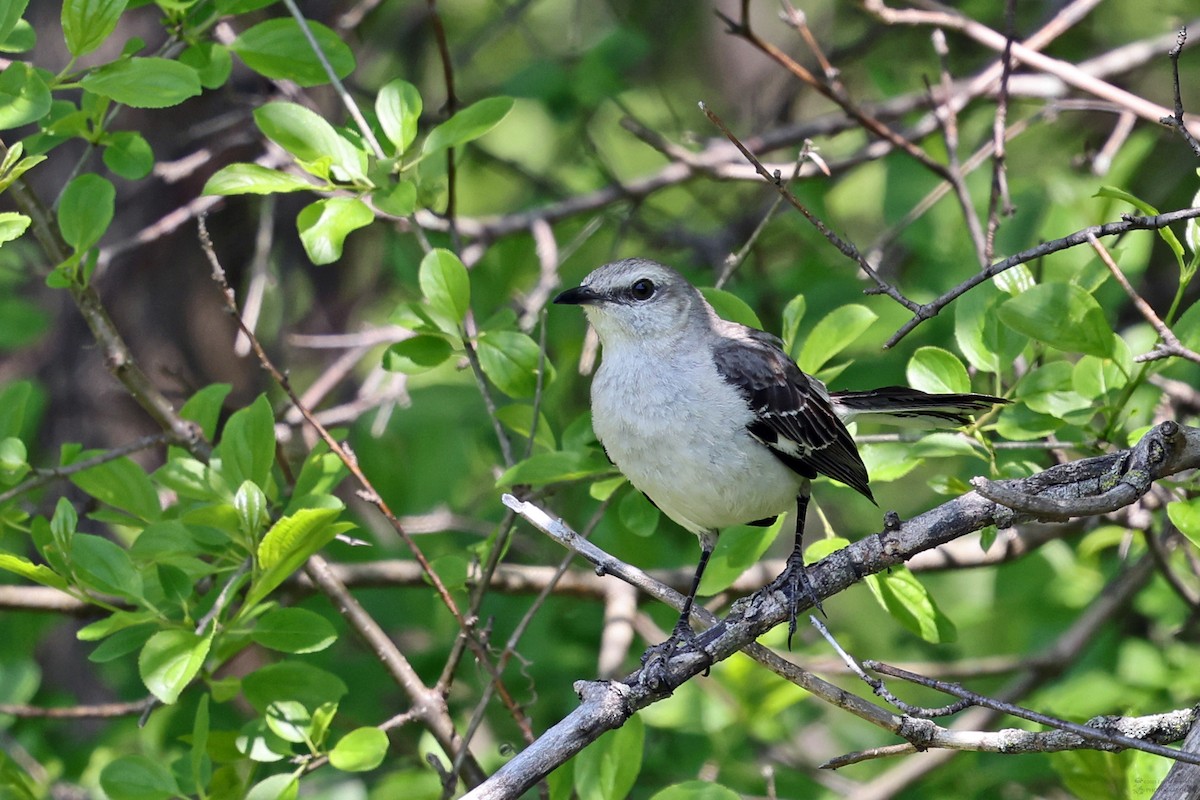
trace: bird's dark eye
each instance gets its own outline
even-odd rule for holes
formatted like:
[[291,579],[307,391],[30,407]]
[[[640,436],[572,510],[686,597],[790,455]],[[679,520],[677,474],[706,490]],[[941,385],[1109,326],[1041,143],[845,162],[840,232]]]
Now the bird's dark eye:
[[637,280],[631,285],[630,290],[631,294],[634,299],[643,301],[648,299],[654,294],[655,286],[651,280],[646,278],[642,278]]

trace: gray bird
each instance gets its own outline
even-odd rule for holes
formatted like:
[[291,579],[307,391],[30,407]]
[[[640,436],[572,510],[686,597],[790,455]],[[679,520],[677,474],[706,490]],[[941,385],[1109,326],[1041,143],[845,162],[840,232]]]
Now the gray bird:
[[783,351],[781,341],[768,333],[720,318],[698,290],[675,270],[650,260],[634,258],[603,265],[587,276],[581,285],[558,294],[554,303],[581,305],[602,344],[602,360],[591,384],[592,424],[598,438],[614,465],[667,516],[699,537],[702,553],[683,611],[669,641],[670,650],[693,636],[689,621],[694,598],[720,529],[739,524],[765,525],[794,508],[797,512],[794,549],[778,582],[790,602],[789,641],[795,629],[800,587],[819,608],[803,567],[802,540],[811,479],[823,474],[850,486],[873,501],[866,469],[844,422],[861,414],[873,414],[902,424],[965,425],[969,415],[1008,401],[983,394],[929,394],[900,386],[860,392],[829,392],[822,382],[804,373]]

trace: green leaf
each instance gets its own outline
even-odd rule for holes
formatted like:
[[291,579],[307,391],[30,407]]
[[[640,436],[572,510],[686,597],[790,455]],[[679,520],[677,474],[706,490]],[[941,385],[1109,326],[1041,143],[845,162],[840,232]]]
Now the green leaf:
[[1167,513],[1170,520],[1194,545],[1200,546],[1200,497],[1187,500],[1170,502],[1167,506]]
[[101,176],[89,173],[77,177],[68,184],[61,197],[57,214],[60,230],[66,243],[78,252],[89,248],[98,242],[112,221],[115,204],[115,189],[111,182]]
[[244,678],[242,686],[245,698],[258,713],[266,715],[273,703],[287,701],[298,702],[308,710],[317,709],[327,703],[337,703],[348,691],[348,687],[337,675],[306,663],[295,660],[288,660],[255,670]]
[[251,481],[244,481],[239,487],[235,494],[233,504],[239,516],[241,530],[250,537],[256,539],[259,533],[270,520],[270,516],[267,499],[261,488]]
[[138,464],[127,457],[121,457],[70,475],[71,482],[88,494],[100,501],[127,512],[137,518],[148,522],[161,518],[162,511],[158,494],[150,478]]
[[972,366],[981,371],[999,374],[1011,369],[1014,361],[1028,340],[1000,322],[995,309],[1008,298],[992,285],[985,284],[976,287],[955,301],[955,339],[959,348]]
[[906,567],[898,566],[885,573],[867,576],[866,581],[875,597],[889,614],[905,627],[925,640],[934,643],[945,643],[955,641],[957,633],[953,622],[940,611],[932,597],[916,577]]
[[757,315],[749,305],[739,297],[727,291],[710,287],[700,288],[701,293],[721,318],[761,330],[763,326]]
[[309,258],[314,264],[321,265],[332,263],[341,258],[345,239],[353,231],[366,226],[374,221],[374,214],[366,204],[355,198],[333,197],[316,201],[301,210],[297,218],[297,226],[301,241]]
[[225,166],[212,175],[204,185],[202,193],[208,195],[229,195],[252,194],[261,195],[315,190],[319,187],[298,176],[250,163],[236,163]]
[[85,534],[76,534],[71,540],[71,563],[77,577],[91,588],[121,597],[140,598],[142,591],[142,580],[126,550],[118,545],[100,536]]
[[183,691],[198,674],[208,654],[212,640],[212,635],[200,636],[189,630],[173,629],[161,631],[150,638],[142,650],[138,660],[139,672],[147,689],[166,705],[175,703]]
[[654,534],[657,530],[661,515],[660,510],[639,491],[628,491],[618,504],[618,516],[623,526],[638,536],[648,537]]
[[142,648],[148,640],[159,628],[154,624],[149,623],[128,627],[116,632],[93,650],[88,656],[88,660],[93,663],[106,663],[125,656]]
[[[247,29],[228,46],[249,68],[270,79],[286,79],[306,87],[328,84],[330,79],[295,18],[287,17],[267,20]],[[313,21],[305,21],[338,78],[344,78],[355,69],[354,52],[332,29]]]
[[15,28],[20,21],[28,5],[28,0],[3,0],[0,4],[0,41],[4,40]]
[[178,58],[180,62],[196,70],[202,86],[208,89],[215,89],[224,85],[231,74],[232,61],[228,48],[213,42],[200,42],[191,45],[181,52]]
[[115,29],[120,17],[127,5],[127,0],[64,0],[61,15],[61,20],[64,36],[68,49],[73,56],[78,57],[94,50],[102,44]]
[[206,438],[210,441],[215,437],[217,423],[226,397],[232,389],[231,384],[215,383],[207,386],[199,390],[188,399],[180,410],[180,416],[196,423],[200,426]]
[[461,110],[432,130],[423,143],[422,152],[426,155],[450,148],[454,148],[480,137],[497,125],[510,112],[514,101],[509,97],[498,96],[481,100]]
[[299,505],[311,497],[329,495],[347,474],[347,468],[338,456],[325,450],[323,445],[314,449],[306,459],[296,480],[291,499],[287,510],[289,514],[301,507],[308,507]]
[[0,41],[0,52],[15,53],[23,53],[33,50],[37,43],[37,33],[28,21],[21,19],[7,36]]
[[[257,125],[267,137],[297,158],[306,170],[326,179],[332,166],[332,178],[343,182],[365,181],[365,154],[337,132],[323,117],[297,104],[285,102],[273,102],[257,108],[253,113]],[[329,166],[322,170],[313,166],[321,163],[328,158]]]
[[265,395],[259,395],[252,404],[234,413],[227,422],[221,436],[221,440],[213,455],[220,459],[220,473],[230,488],[237,486],[248,480],[263,488],[268,486],[271,470],[275,457],[275,444],[274,417],[270,404]]
[[437,312],[461,324],[469,308],[470,296],[470,282],[466,268],[455,254],[445,249],[435,248],[423,257],[418,272],[419,285],[426,302]]
[[540,412],[535,425],[533,418],[533,407],[525,404],[511,404],[497,409],[496,416],[502,424],[519,435],[526,438],[533,438],[535,445],[550,451],[557,449],[557,445],[553,431],[545,415]]
[[649,800],[738,800],[741,796],[732,790],[722,785],[700,780],[692,780],[670,786],[654,794]]
[[550,483],[580,479],[611,472],[613,468],[604,458],[594,451],[580,451],[572,450],[536,454],[516,464],[501,475],[497,482],[497,488],[508,488],[515,485],[524,484],[539,486]]
[[876,314],[863,305],[851,304],[834,310],[817,323],[807,338],[801,350],[798,362],[801,369],[810,373],[818,372],[827,362],[864,333],[877,318]]
[[378,190],[371,194],[371,201],[380,212],[396,217],[405,217],[410,215],[415,211],[417,202],[417,186],[410,180],[399,180],[389,188]]
[[160,760],[141,755],[124,755],[108,763],[101,772],[99,778],[101,787],[111,800],[164,800],[180,795],[180,790],[169,768]]
[[43,118],[51,110],[52,98],[49,88],[39,73],[31,65],[18,61],[10,63],[0,74],[0,131],[19,127]]
[[389,346],[383,357],[383,365],[385,369],[406,374],[418,374],[437,367],[446,362],[455,353],[452,345],[443,336],[428,334],[420,334]]
[[0,552],[0,569],[20,576],[26,579],[45,586],[65,591],[68,585],[65,579],[48,566],[40,564],[35,564],[21,556]]
[[1093,408],[1092,400],[1074,391],[1074,372],[1073,365],[1065,361],[1052,361],[1038,366],[1027,373],[1016,386],[1016,398],[1034,412],[1045,414],[1064,419],[1073,412],[1087,412],[1086,416],[1090,416]]
[[170,59],[151,57],[135,57],[110,63],[86,75],[81,82],[84,89],[134,108],[164,108],[177,105],[189,98],[200,94],[202,90],[198,75],[193,68]]
[[0,440],[0,485],[13,485],[31,470],[27,460],[27,450],[24,444],[18,437],[6,437]]
[[199,701],[193,723],[191,740],[190,767],[190,776],[194,786],[201,787],[207,784],[205,777],[206,766],[209,762],[208,755],[208,746],[210,730],[210,713],[209,708],[210,694],[203,694]]
[[781,338],[784,343],[785,351],[794,358],[797,350],[796,346],[799,327],[806,310],[806,301],[804,295],[798,294],[786,304],[782,313],[782,327]]
[[[505,394],[515,398],[531,397],[536,392],[540,349],[537,342],[527,335],[516,331],[488,331],[481,334],[478,340],[477,349],[480,365],[488,379]],[[554,374],[552,365],[546,360],[545,365],[546,372],[545,383],[550,383]]]
[[417,134],[419,118],[423,108],[423,101],[417,88],[412,84],[397,78],[382,87],[376,99],[375,108],[380,125],[387,139],[393,144],[397,155],[401,155],[411,146]]
[[116,174],[130,180],[137,180],[149,174],[153,167],[154,157],[151,147],[139,132],[121,131],[112,134],[106,139],[102,157],[106,166]]
[[278,608],[269,612],[259,619],[251,633],[251,638],[260,645],[278,651],[292,653],[308,653],[323,650],[337,640],[337,634],[332,624],[324,617],[313,612],[298,608]]
[[335,537],[340,527],[333,524],[341,512],[341,508],[304,508],[289,516],[281,518],[264,536],[259,546],[257,555],[258,567],[261,572],[256,578],[242,608],[248,609],[253,608],[303,564],[308,557],[319,550]]
[[294,774],[285,772],[269,776],[252,786],[247,793],[245,800],[294,800],[298,796],[299,780]]
[[[1158,209],[1125,190],[1111,186],[1102,186],[1096,193],[1096,197],[1105,197],[1119,200],[1134,206],[1145,216],[1155,216],[1159,214]],[[1159,235],[1172,251],[1182,269],[1185,257],[1184,248],[1168,225],[1157,229]]]
[[629,718],[622,727],[605,733],[575,757],[575,787],[581,800],[607,800],[626,797],[635,784],[637,776],[641,768],[644,749],[644,725],[640,717],[635,715]]
[[957,356],[947,350],[930,346],[918,348],[909,361],[906,374],[911,387],[930,393],[961,393],[970,391],[970,380],[965,368]]
[[382,763],[388,749],[389,741],[386,732],[374,727],[363,727],[352,731],[341,738],[329,754],[330,763],[337,769],[349,772],[362,772],[374,769]]
[[767,550],[776,539],[787,519],[785,514],[768,527],[762,527],[742,525],[722,530],[698,591],[702,595],[712,595],[724,590],[748,569],[759,562]]
[[1057,349],[1103,357],[1110,357],[1114,351],[1114,333],[1097,301],[1083,289],[1072,284],[1049,283],[1037,285],[1001,304],[998,309],[1000,321],[1014,330]]

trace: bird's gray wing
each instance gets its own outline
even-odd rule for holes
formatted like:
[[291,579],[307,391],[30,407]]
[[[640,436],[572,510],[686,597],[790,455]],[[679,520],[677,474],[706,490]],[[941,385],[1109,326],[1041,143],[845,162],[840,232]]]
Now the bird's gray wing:
[[755,329],[729,324],[713,351],[714,363],[721,376],[739,391],[756,416],[747,427],[750,434],[767,447],[784,463],[799,474],[811,478],[823,474],[842,482],[873,500],[868,484],[867,472],[851,436],[833,409],[822,387],[803,371],[782,351],[781,342],[775,337]]

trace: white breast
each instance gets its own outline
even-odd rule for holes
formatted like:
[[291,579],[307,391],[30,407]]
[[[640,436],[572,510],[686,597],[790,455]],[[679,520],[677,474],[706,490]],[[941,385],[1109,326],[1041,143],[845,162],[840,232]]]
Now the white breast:
[[[622,352],[606,351],[592,385],[593,428],[616,466],[670,518],[694,533],[776,516],[792,509],[802,480],[745,430],[753,415],[741,395],[721,378],[707,353],[696,352],[674,357],[675,363],[668,365],[642,351],[634,358],[622,358]],[[696,386],[711,387],[704,397],[698,394]]]

